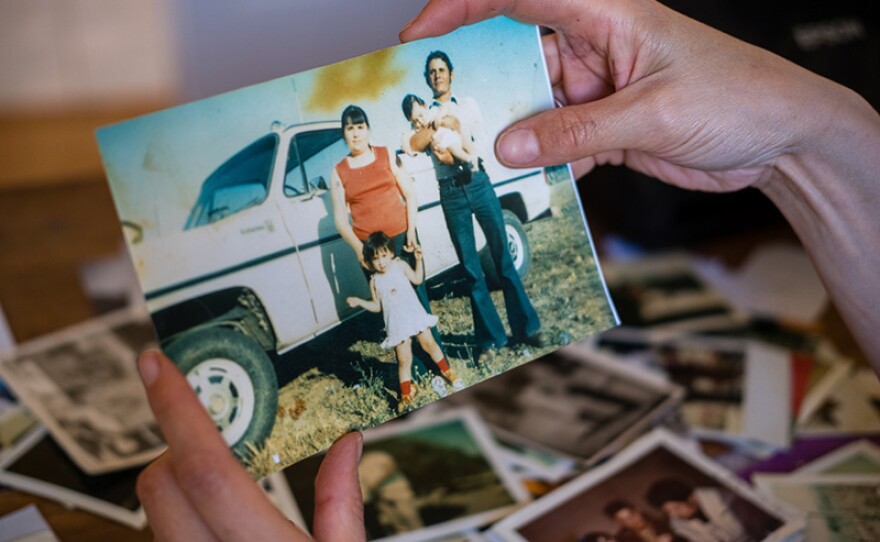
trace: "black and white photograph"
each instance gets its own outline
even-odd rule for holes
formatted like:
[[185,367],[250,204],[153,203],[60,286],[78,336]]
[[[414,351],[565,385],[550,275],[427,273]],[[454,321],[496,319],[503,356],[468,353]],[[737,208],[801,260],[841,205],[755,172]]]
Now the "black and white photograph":
[[600,351],[615,356],[623,362],[655,371],[686,389],[686,396],[681,410],[684,420],[695,433],[717,437],[743,437],[759,440],[778,447],[787,446],[791,441],[793,359],[790,351],[767,344],[748,340],[687,335],[629,328],[619,328],[590,342]]
[[344,433],[376,425],[617,324],[617,317],[602,278],[569,166],[509,169],[496,160],[491,143],[506,125],[554,106],[537,28],[500,17],[443,36],[398,46],[105,127],[97,137],[114,201],[162,348],[182,369],[240,460],[258,478],[325,448]]
[[655,429],[607,461],[545,496],[518,510],[493,526],[489,532],[490,538],[516,542],[529,541],[553,542],[589,540],[624,541],[663,540],[670,542],[738,542],[783,540],[803,527],[803,516],[793,508],[761,495],[733,474],[696,451],[690,444],[665,429]]
[[651,424],[680,404],[685,391],[655,374],[629,366],[605,355],[572,345],[448,398],[448,403],[474,406],[503,440],[533,447],[586,464],[598,461],[649,429]]
[[149,317],[140,309],[125,309],[42,337],[21,345],[16,351],[0,361],[0,373],[22,402],[48,429],[54,438],[83,471],[93,475],[146,464],[164,450],[165,445],[149,406],[135,364],[137,354],[146,348],[157,344]]
[[[365,432],[365,444],[358,474],[364,501],[364,515],[368,540],[399,541],[431,540],[438,539],[491,523],[528,500],[529,496],[498,456],[496,448],[488,429],[473,410],[455,409],[430,418],[426,416],[392,423]],[[319,454],[289,467],[284,471],[297,504],[309,528],[314,508],[314,480],[323,454]]]
[[621,260],[603,260],[603,271],[621,320],[630,326],[679,331],[699,331],[737,329],[746,323],[744,316],[732,306],[727,298],[701,278],[695,267],[691,256],[681,253],[669,253],[648,257],[642,257],[635,261]]

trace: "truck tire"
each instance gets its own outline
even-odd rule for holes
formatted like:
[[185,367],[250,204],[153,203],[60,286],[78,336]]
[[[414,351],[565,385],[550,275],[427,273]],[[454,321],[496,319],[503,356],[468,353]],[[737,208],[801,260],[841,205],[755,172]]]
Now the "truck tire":
[[190,333],[170,345],[166,350],[169,357],[174,360],[186,377],[232,450],[241,458],[246,458],[249,452],[246,443],[259,448],[269,436],[275,423],[278,397],[277,379],[271,359],[254,340],[240,333],[225,328],[215,327]]
[[[503,209],[502,214],[504,220],[507,246],[521,280],[525,280],[530,271],[531,263],[531,251],[528,239],[521,222],[515,213],[507,209]],[[480,253],[482,267],[490,289],[498,289],[501,285],[500,280],[490,253],[488,247],[484,247]]]

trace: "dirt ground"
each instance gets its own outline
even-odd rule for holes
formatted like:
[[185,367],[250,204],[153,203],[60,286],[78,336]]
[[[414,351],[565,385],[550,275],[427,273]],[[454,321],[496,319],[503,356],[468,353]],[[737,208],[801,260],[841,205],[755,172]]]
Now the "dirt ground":
[[[275,427],[263,450],[254,450],[250,462],[251,471],[259,477],[325,448],[345,432],[370,427],[396,416],[398,395],[397,367],[393,351],[380,348],[378,338],[382,337],[382,324],[380,315],[366,314],[277,359],[281,380],[288,381],[279,391],[279,407]],[[468,296],[455,282],[431,290],[431,311],[439,317],[438,327],[450,365],[468,386],[610,327],[613,323],[613,315],[583,227],[583,221],[572,183],[565,180],[551,185],[552,216],[525,224],[532,251],[532,268],[524,283],[528,293],[542,321],[542,329],[551,344],[540,349],[521,345],[501,349],[492,364],[478,366],[474,360],[473,327]],[[416,363],[414,374],[417,390],[417,405],[422,406],[440,398],[428,384],[433,373]],[[505,320],[503,295],[497,290],[492,296],[501,316]]]

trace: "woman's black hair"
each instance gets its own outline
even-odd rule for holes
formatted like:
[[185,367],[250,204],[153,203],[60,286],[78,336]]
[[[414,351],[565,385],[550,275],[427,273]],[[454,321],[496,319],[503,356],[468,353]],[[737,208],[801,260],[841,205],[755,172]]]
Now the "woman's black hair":
[[404,98],[402,102],[402,108],[404,115],[406,119],[411,121],[412,112],[413,108],[413,103],[417,103],[420,105],[425,106],[425,101],[417,96],[411,94],[407,94]]
[[394,252],[392,240],[383,232],[379,231],[370,234],[364,242],[363,245],[362,252],[364,261],[371,271],[376,271],[372,267],[372,262],[378,252],[384,249],[387,250],[393,254]]
[[368,118],[366,114],[362,108],[353,104],[349,104],[343,111],[341,115],[341,122],[343,130],[347,124],[364,124],[369,128],[370,126]]

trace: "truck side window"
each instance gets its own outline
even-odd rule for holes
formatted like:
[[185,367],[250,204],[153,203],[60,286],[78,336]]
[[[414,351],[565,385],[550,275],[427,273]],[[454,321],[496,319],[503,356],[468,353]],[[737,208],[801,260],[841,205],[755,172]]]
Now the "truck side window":
[[[325,129],[300,133],[292,140],[290,156],[296,156],[302,160],[302,168],[297,168],[300,172],[298,178],[302,184],[299,193],[289,193],[285,183],[285,194],[289,196],[301,195],[315,190],[326,189],[329,181],[332,168],[349,152],[339,129]],[[295,145],[296,153],[292,152]],[[289,178],[291,173],[287,173]]]
[[262,202],[267,196],[269,182],[278,139],[275,134],[268,134],[244,148],[221,165],[204,181],[198,198],[183,229],[190,229],[212,223],[239,212]]

